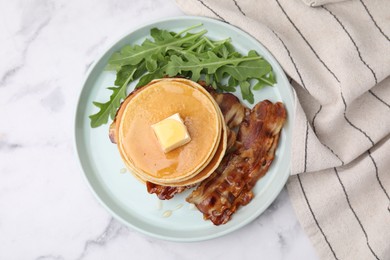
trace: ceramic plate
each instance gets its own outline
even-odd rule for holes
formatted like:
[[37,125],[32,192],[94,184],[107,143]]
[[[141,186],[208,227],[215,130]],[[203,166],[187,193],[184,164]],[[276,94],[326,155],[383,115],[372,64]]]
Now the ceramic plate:
[[[197,241],[215,238],[227,234],[244,226],[260,215],[275,199],[285,184],[290,172],[291,147],[294,104],[293,92],[283,71],[271,54],[256,40],[236,27],[208,18],[186,16],[166,19],[149,24],[132,31],[112,45],[91,67],[82,88],[77,108],[75,124],[75,134],[76,148],[80,163],[88,183],[97,198],[113,216],[127,225],[145,234],[159,238],[176,241]],[[184,200],[190,191],[176,196],[168,201],[161,201],[154,195],[148,194],[144,185],[138,181],[128,172],[123,173],[125,167],[121,159],[116,146],[109,141],[108,134],[109,124],[94,129],[90,128],[90,121],[88,116],[97,112],[97,108],[92,105],[92,101],[106,101],[111,93],[107,88],[113,85],[115,78],[115,72],[104,70],[111,54],[127,44],[140,44],[149,34],[151,28],[156,27],[178,32],[186,28],[201,23],[208,31],[207,36],[214,39],[224,39],[230,37],[237,50],[244,54],[253,49],[269,61],[273,68],[277,79],[277,84],[273,87],[267,87],[254,93],[256,103],[265,99],[284,102],[288,112],[288,119],[283,129],[276,157],[266,176],[259,180],[254,189],[255,197],[248,205],[239,209],[227,224],[215,227],[210,221],[203,220],[202,214]],[[235,94],[242,100],[240,94]]]

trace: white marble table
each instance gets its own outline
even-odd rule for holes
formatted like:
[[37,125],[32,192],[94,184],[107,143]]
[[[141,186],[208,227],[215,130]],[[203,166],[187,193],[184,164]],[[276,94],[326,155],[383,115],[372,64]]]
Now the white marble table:
[[145,236],[119,223],[97,202],[83,179],[73,147],[73,124],[75,108],[82,81],[88,68],[100,52],[106,48],[121,35],[138,25],[157,18],[182,15],[173,1],[155,0],[144,1],[112,0],[93,1],[63,0],[8,1],[2,0],[0,4],[0,115],[2,119],[0,126],[0,259],[35,259],[39,260],[72,259],[261,259],[317,259],[316,254],[297,221],[285,189],[267,211],[253,222],[240,230],[226,236],[209,241],[193,243],[178,243],[163,241]]

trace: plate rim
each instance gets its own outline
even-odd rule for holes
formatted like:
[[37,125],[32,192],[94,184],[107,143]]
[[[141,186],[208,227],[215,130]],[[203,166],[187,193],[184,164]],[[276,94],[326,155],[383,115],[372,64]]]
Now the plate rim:
[[[73,150],[76,155],[79,168],[82,172],[83,178],[90,190],[101,206],[108,211],[110,215],[125,225],[143,234],[156,238],[169,241],[178,242],[194,242],[210,240],[223,236],[238,230],[250,223],[264,212],[272,203],[280,193],[287,181],[291,173],[291,157],[292,149],[290,149],[290,160],[288,163],[287,170],[282,182],[275,189],[274,188],[269,200],[264,205],[264,209],[257,210],[250,216],[243,221],[230,228],[211,235],[205,235],[194,237],[186,237],[186,238],[167,235],[162,235],[145,230],[127,221],[119,215],[107,205],[99,195],[88,178],[87,174],[82,161],[81,150],[79,147],[78,136],[78,124],[79,112],[83,95],[87,81],[90,77],[93,70],[106,53],[110,51],[114,45],[121,41],[129,35],[145,27],[164,22],[183,20],[197,20],[202,23],[204,21],[217,24],[239,32],[244,34],[251,38],[264,48],[268,55],[273,59],[275,64],[281,72],[282,76],[288,81],[287,77],[282,67],[272,53],[260,42],[249,33],[231,24],[228,24],[219,20],[207,17],[199,16],[192,16],[182,15],[180,16],[174,16],[157,19],[153,19],[133,27],[128,30],[119,36],[114,38],[108,43],[106,48],[102,49],[96,56],[96,58],[89,67],[82,81],[81,87],[79,91],[76,104],[73,115]],[[295,92],[289,83],[288,85],[290,91],[289,95],[291,98],[294,106],[296,102]],[[289,111],[292,121],[295,119],[295,111]]]

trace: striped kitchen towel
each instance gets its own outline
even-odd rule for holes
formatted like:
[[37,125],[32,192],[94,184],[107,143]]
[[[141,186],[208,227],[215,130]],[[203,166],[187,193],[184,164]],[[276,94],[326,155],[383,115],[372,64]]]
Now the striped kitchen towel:
[[259,40],[276,58],[292,80],[292,84],[298,96],[294,126],[292,173],[287,186],[297,216],[316,249],[320,259],[390,259],[390,76],[390,0],[356,0],[342,1],[328,0],[326,5],[311,7],[304,3],[323,3],[327,1],[291,0],[177,0],[179,7],[187,14],[212,17],[239,27]]

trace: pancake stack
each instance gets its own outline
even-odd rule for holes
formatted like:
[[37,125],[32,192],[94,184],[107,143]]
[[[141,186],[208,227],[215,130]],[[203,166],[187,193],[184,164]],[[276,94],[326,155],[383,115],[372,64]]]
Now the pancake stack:
[[[225,154],[227,143],[227,129],[220,108],[210,94],[200,85],[190,80],[179,78],[166,78],[153,81],[147,85],[132,92],[122,104],[117,113],[115,125],[115,138],[121,156],[128,169],[140,180],[144,182],[148,181],[157,184],[167,186],[185,186],[197,183],[210,176],[218,166]],[[151,126],[176,113],[179,113],[191,138],[190,142],[169,152],[164,153]]]

